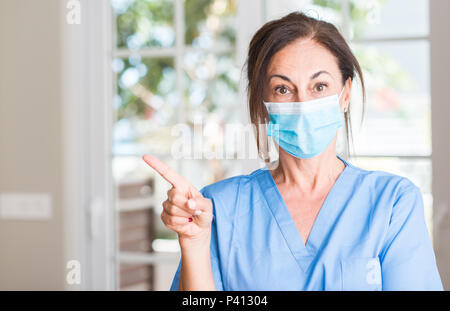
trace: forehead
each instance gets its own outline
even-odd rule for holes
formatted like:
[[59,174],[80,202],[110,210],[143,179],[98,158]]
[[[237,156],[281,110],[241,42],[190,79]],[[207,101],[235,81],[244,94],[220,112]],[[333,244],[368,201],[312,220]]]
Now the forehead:
[[333,74],[339,74],[339,69],[337,59],[328,49],[311,39],[299,39],[286,46],[275,54],[270,61],[267,72],[269,74],[278,73],[282,72],[286,74],[304,75],[308,75],[313,71],[326,70]]

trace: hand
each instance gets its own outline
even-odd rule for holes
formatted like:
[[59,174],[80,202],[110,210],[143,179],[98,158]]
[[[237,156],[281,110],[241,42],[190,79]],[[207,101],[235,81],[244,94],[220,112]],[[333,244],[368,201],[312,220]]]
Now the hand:
[[150,155],[144,155],[143,160],[173,186],[167,193],[167,200],[163,202],[163,210],[161,214],[161,218],[166,227],[178,233],[180,245],[182,247],[187,244],[198,243],[205,245],[205,241],[209,241],[211,233],[212,211],[212,204],[211,200],[204,198],[200,192],[181,176],[164,163],[155,157]]

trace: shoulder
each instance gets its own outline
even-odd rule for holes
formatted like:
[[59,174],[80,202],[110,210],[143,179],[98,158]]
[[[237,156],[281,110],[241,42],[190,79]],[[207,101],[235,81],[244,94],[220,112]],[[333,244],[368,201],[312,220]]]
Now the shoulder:
[[227,178],[211,184],[204,187],[200,190],[203,196],[211,198],[220,199],[230,199],[237,196],[242,189],[254,183],[260,175],[264,173],[264,169],[258,169],[249,174],[244,174],[231,177]]
[[385,171],[379,170],[369,170],[361,168],[347,162],[349,166],[349,171],[354,177],[356,185],[366,186],[370,190],[375,193],[384,193],[382,192],[390,193],[392,196],[397,197],[407,193],[420,193],[420,189],[408,178],[404,176],[399,175]]
[[423,200],[420,188],[412,181],[409,178],[381,170],[368,170],[357,167],[350,164],[350,170],[353,175],[353,193],[360,194],[369,201],[368,208],[374,213],[386,215],[390,222],[394,219],[405,218],[412,213],[419,215],[423,214]]
[[256,181],[260,175],[264,173],[264,169],[258,169],[247,175],[239,175],[227,178],[203,187],[200,191],[204,197],[210,199],[213,204],[213,212],[216,220],[221,219],[221,223],[225,221],[227,223],[226,219],[233,219],[239,206],[240,200],[244,197],[240,194],[247,194],[251,192],[251,187],[256,184]]
[[350,195],[355,195],[355,199],[360,199],[367,203],[366,208],[372,222],[377,224],[387,232],[399,232],[403,227],[411,225],[416,226],[425,224],[424,204],[421,191],[419,187],[408,178],[403,176],[380,170],[367,170],[352,166],[350,172],[354,175],[353,182],[354,187]]

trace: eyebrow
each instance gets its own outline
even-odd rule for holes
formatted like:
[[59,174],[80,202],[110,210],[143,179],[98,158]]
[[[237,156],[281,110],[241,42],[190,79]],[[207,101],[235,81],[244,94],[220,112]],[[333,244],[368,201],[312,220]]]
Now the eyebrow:
[[[318,77],[319,75],[323,74],[327,74],[331,76],[332,75],[328,72],[324,70],[321,70],[311,75],[310,80],[311,80]],[[294,83],[286,76],[278,74],[275,74],[270,76],[269,81],[273,78],[276,77],[278,77],[291,83]]]
[[311,80],[317,77],[322,74],[327,74],[331,76],[332,75],[328,72],[324,70],[321,70],[317,72],[312,75],[311,74],[310,80]]

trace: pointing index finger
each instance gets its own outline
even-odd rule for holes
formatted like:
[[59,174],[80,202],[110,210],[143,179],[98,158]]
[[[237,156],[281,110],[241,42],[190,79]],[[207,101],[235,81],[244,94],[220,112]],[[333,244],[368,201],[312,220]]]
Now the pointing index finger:
[[171,184],[173,187],[178,188],[189,189],[189,184],[186,180],[167,165],[154,156],[148,155],[144,155],[142,158],[148,165],[158,172],[158,174]]

